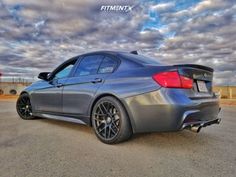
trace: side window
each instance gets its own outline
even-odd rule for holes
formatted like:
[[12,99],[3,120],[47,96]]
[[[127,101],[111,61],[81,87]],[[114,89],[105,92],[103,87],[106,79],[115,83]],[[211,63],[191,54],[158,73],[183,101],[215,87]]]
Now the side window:
[[76,68],[75,76],[83,76],[97,74],[98,69],[103,58],[103,56],[101,55],[93,55],[89,56],[86,56],[81,60],[77,69]]
[[101,67],[100,65],[98,73],[112,73],[116,67],[117,65],[117,61],[108,57],[105,57],[102,62]]
[[76,61],[72,61],[74,62],[69,63],[66,65],[59,71],[55,74],[55,78],[59,79],[67,77],[70,73]]

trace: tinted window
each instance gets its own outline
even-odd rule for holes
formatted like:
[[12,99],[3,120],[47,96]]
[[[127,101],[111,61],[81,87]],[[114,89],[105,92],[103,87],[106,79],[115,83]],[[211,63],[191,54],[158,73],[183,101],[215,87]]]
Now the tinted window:
[[58,79],[67,77],[70,73],[75,63],[75,61],[74,61],[70,63],[69,63],[66,65],[59,71],[55,74],[55,78],[57,78]]
[[158,60],[153,58],[147,57],[141,55],[137,55],[129,53],[122,53],[121,56],[125,58],[130,59],[135,62],[142,64],[149,64],[158,65],[162,65]]
[[116,67],[117,65],[117,61],[108,57],[105,57],[102,62],[101,67],[100,65],[98,73],[112,73]]
[[97,73],[98,69],[103,58],[103,56],[99,55],[92,55],[90,56],[86,56],[81,60],[77,69],[75,73],[75,76],[79,76],[92,75]]

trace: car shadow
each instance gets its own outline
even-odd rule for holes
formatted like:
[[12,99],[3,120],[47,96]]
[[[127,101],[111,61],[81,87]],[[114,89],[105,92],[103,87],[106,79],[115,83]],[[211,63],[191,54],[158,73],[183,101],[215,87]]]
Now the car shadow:
[[204,132],[205,131],[198,133],[194,133],[187,130],[182,130],[184,131],[170,132],[165,132],[147,133],[135,134],[130,141],[124,143],[128,143],[138,145],[138,144],[155,147],[164,149],[167,148],[181,149],[187,149],[190,147],[199,148],[206,145],[206,146],[210,144],[214,144],[214,141],[217,141],[217,137],[213,135],[215,134]]
[[[184,149],[194,146],[195,147],[200,147],[203,145],[207,145],[218,139],[212,133],[208,133],[203,131],[199,133],[194,133],[190,131],[186,130],[182,130],[184,131],[172,132],[166,132],[144,133],[134,134],[129,140],[119,144],[116,144],[116,146],[137,146],[135,145],[149,146],[161,148],[168,148],[168,147]],[[74,123],[56,120],[48,119],[39,119],[37,120],[54,126],[59,126],[68,129],[78,131],[89,134],[91,134],[91,136],[95,136],[92,127],[85,125]],[[98,141],[100,140],[95,139]]]

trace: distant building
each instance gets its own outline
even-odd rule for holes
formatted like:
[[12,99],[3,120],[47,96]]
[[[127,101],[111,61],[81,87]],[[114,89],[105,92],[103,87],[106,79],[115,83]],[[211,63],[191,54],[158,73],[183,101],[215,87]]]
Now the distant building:
[[31,83],[12,82],[0,82],[0,95],[16,95],[20,94],[23,89]]
[[16,76],[8,77],[7,76],[3,77],[0,72],[0,95],[19,95],[22,91],[22,90],[33,82],[35,81],[34,78],[35,77],[29,78],[21,78]]

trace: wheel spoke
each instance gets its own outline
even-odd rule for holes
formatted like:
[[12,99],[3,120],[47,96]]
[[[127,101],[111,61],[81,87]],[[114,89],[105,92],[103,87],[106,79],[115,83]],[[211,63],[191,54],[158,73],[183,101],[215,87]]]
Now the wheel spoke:
[[19,113],[22,117],[29,118],[32,116],[32,107],[30,101],[31,100],[27,97],[25,96],[21,96],[23,97],[20,97],[17,103],[17,108]]
[[117,119],[113,121],[114,125],[118,126],[120,121],[120,119]]
[[112,138],[116,137],[120,130],[120,118],[119,113],[113,103],[108,101],[104,101],[99,104],[98,105],[93,114],[93,119],[96,133],[102,138],[105,140],[114,139]]
[[111,126],[109,126],[108,134],[108,138],[112,137],[111,136]]
[[24,105],[25,105],[25,104],[23,100],[21,100],[20,99],[19,104]]
[[107,108],[109,113],[112,114],[113,105],[110,103],[108,103],[108,108]]
[[111,126],[111,130],[114,134],[115,136],[116,132]]
[[117,125],[113,122],[112,121],[112,126],[113,124],[115,128],[118,129]]
[[23,104],[27,104],[27,102],[26,97],[25,99],[23,96],[22,101]]
[[106,116],[106,114],[96,113],[93,115],[102,116]]
[[21,107],[25,105],[21,103],[20,104],[20,100],[17,104],[18,107]]
[[107,109],[102,102],[101,105],[105,111],[106,115],[108,113]]
[[100,133],[105,129],[105,125],[103,128],[98,131]]
[[99,127],[100,129],[102,125],[105,125],[104,128],[106,125],[104,124],[106,123],[101,122],[103,123],[101,123],[97,126],[97,130],[99,130]]
[[95,118],[93,119],[99,122],[102,122],[102,120],[98,118]]
[[106,115],[100,106],[99,104],[98,108],[99,108],[101,113],[105,115]]

